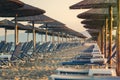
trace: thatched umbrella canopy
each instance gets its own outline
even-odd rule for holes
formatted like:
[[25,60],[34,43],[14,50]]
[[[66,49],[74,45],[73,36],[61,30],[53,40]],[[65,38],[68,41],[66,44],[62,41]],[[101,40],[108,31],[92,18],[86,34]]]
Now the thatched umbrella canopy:
[[[65,25],[65,24],[61,22],[54,19],[51,21],[41,21],[43,22],[39,21],[36,21],[35,24],[43,24],[49,26],[58,26]],[[30,23],[31,23],[31,22],[30,21]]]
[[86,24],[82,27],[85,27],[87,29],[100,29],[104,26],[94,25],[90,25]]
[[89,29],[87,30],[89,34],[93,37],[99,38],[98,37],[100,30],[96,29]]
[[[101,28],[100,29],[104,27],[105,25],[105,20],[95,20],[91,19],[87,19],[80,22],[83,24],[85,24],[84,27],[87,28],[99,28],[97,29]],[[115,21],[113,21],[113,27],[116,27],[117,26],[117,22]]]
[[[45,28],[46,30],[46,35],[45,39],[47,42],[47,33],[48,29],[53,28],[57,28],[62,26],[65,25],[65,24],[61,22],[54,19],[55,20],[51,22],[49,21],[50,22],[44,21],[46,22],[36,21],[35,24],[45,24],[39,28]],[[54,32],[53,33],[54,35]]]
[[[34,24],[38,24],[39,21],[39,24],[50,22],[54,22],[55,20],[45,15],[35,15],[37,16],[32,16],[22,17],[18,17],[17,20],[20,21],[29,21],[29,23],[32,23],[33,27],[33,41],[35,37],[34,36],[35,32],[34,34]],[[35,44],[36,44],[34,41],[34,46],[35,48]],[[47,38],[46,41],[47,43]],[[47,33],[47,32],[46,31],[46,33]],[[47,37],[47,34],[46,35]]]
[[3,17],[15,17],[15,16],[19,17],[26,16],[30,16],[37,15],[45,13],[45,11],[41,9],[37,8],[27,4],[24,4],[24,6],[17,9],[13,9],[5,10],[1,11],[0,16]]
[[0,0],[0,11],[12,9],[16,9],[21,7],[24,6],[24,3],[18,0]]
[[82,9],[95,8],[108,8],[110,6],[116,6],[117,2],[116,0],[84,0],[82,1],[71,6],[70,5],[70,9]]
[[[104,21],[106,17],[109,18],[109,13],[108,9],[104,8],[105,9],[91,9],[78,15],[77,17],[79,18],[86,19],[104,19]],[[114,16],[114,19],[117,15],[117,9],[114,9],[113,13],[114,12],[113,18]]]
[[[13,23],[13,22],[6,19],[2,20],[0,22],[0,28],[4,28],[5,30],[5,42],[6,40],[7,30],[14,30],[15,28],[15,23]],[[18,29],[21,30],[28,30],[33,28],[27,27],[26,27],[22,24],[18,23]]]
[[17,37],[17,31],[18,33],[17,28],[17,17],[25,16],[29,16],[38,15],[45,13],[45,11],[41,9],[37,8],[27,4],[24,4],[24,6],[20,8],[12,10],[11,9],[9,10],[5,10],[1,11],[0,16],[3,17],[15,17],[15,25],[16,23],[15,32],[15,44],[16,46],[18,42]]
[[[39,21],[39,24],[41,24],[45,22],[53,22],[55,20],[45,15],[34,15],[32,16],[20,17],[17,18],[18,21],[29,21],[29,23],[32,23],[34,21],[35,24],[38,24],[35,22]],[[15,21],[15,19],[11,20],[14,21]]]

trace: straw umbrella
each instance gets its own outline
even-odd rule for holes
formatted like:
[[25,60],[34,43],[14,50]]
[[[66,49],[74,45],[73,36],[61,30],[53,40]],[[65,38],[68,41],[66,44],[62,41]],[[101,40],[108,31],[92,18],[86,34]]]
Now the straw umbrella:
[[[109,41],[110,43],[110,47],[109,52],[110,50],[110,57],[112,53],[112,7],[115,7],[117,3],[117,1],[115,0],[108,0],[110,1],[106,0],[108,1],[102,0],[85,0],[83,1],[82,1],[76,4],[71,6],[70,8],[73,9],[80,9],[85,8],[83,9],[94,8],[108,8],[108,11],[110,15],[109,18],[110,16],[109,21],[110,19],[110,25],[109,29],[110,33],[110,37]],[[106,17],[106,21],[107,23],[107,19]],[[111,65],[111,60],[110,63]],[[96,17],[97,19],[97,16]],[[106,25],[107,25],[107,24],[106,23]]]
[[18,0],[0,0],[0,11],[12,9],[16,9],[21,7],[24,6],[24,3]]
[[[43,22],[39,21],[36,21],[35,24],[44,24],[45,27],[43,28],[46,28],[46,34],[45,40],[47,43],[47,32],[48,32],[47,28],[52,27],[50,26],[54,27],[58,26],[65,25],[65,24],[61,22],[54,19],[52,20],[54,21],[41,21]],[[40,28],[42,28],[41,26]],[[54,34],[54,33],[53,32],[53,34]]]
[[[14,30],[15,28],[15,23],[13,23],[13,22],[6,19],[2,20],[0,22],[0,28],[4,28],[5,30],[5,43],[7,39],[6,37],[7,35],[7,30]],[[18,29],[21,30],[28,30],[33,28],[27,27],[26,27],[22,24],[18,23]]]
[[[111,10],[109,10],[110,12],[107,11],[107,10],[104,9],[92,9],[86,12],[78,15],[79,18],[87,18],[87,19],[92,19],[93,18],[93,19],[105,19],[106,17],[109,18],[109,33],[110,33],[110,36],[109,36],[110,38],[109,38],[109,55],[111,56],[112,55],[112,27],[113,27],[113,21],[112,21],[113,19],[112,7],[110,7]],[[108,63],[111,64],[111,61]],[[116,11],[116,9],[113,10]],[[115,14],[114,14],[114,17],[115,17]],[[108,15],[110,15],[110,17]],[[103,44],[103,43],[100,43]],[[109,14],[109,13],[111,13]],[[102,42],[102,41],[101,41]],[[104,47],[104,46],[103,46]]]
[[117,3],[117,1],[115,0],[84,0],[82,1],[77,3],[71,6],[70,5],[70,9],[82,9],[95,8],[109,8],[107,7],[111,6],[115,7]]
[[117,42],[117,72],[119,77],[120,75],[120,0],[117,0],[117,8],[118,14],[117,12],[118,18],[117,22],[118,20],[117,33],[117,40],[116,38]]
[[12,10],[9,10],[5,11],[5,10],[0,13],[0,16],[3,17],[15,17],[15,25],[16,23],[15,32],[15,44],[16,46],[18,41],[17,36],[17,31],[18,33],[17,26],[17,17],[24,16],[28,16],[37,15],[45,13],[45,11],[35,7],[31,6],[27,4],[24,4],[24,6],[20,8]]
[[17,20],[20,21],[30,21],[32,23],[33,31],[33,36],[34,46],[34,50],[35,48],[35,43],[36,45],[35,36],[35,32],[34,25],[36,21],[45,22],[52,22],[53,20],[53,19],[45,15],[37,15],[35,16],[22,17],[18,17]]

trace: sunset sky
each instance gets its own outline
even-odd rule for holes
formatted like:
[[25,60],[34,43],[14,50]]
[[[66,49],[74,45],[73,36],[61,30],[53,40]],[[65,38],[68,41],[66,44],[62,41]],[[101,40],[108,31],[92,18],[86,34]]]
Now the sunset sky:
[[81,1],[82,0],[20,0],[26,3],[40,8],[45,10],[46,12],[45,14],[51,17],[52,18],[53,18],[66,24],[66,26],[70,27],[71,28],[80,32],[85,30],[80,23],[81,20],[76,17],[78,14],[86,10],[70,10],[69,7],[70,6]]

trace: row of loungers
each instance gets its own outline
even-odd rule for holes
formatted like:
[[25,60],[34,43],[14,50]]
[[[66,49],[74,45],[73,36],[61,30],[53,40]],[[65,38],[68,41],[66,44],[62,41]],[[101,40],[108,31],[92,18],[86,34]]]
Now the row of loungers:
[[[50,80],[119,80],[120,78],[120,77],[117,77],[116,74],[116,70],[114,69],[103,68],[99,68],[95,69],[96,68],[89,69],[91,68],[87,69],[80,69],[70,68],[66,67],[68,68],[59,68],[56,70],[57,74],[54,74],[50,76]],[[103,57],[105,56],[103,55],[102,55],[97,44],[93,44],[95,45],[92,45],[85,50],[75,57],[71,61],[63,62],[62,63],[63,67],[65,65],[69,66],[68,65],[92,65],[92,66],[97,65],[102,66],[100,65],[105,65],[107,63],[107,59]]]
[[[13,50],[12,51],[13,43],[11,43],[11,46],[10,45],[7,47],[6,48],[3,46],[7,45],[5,44],[8,44],[2,41],[0,44],[0,49],[2,50],[3,48],[4,47],[5,52],[4,50],[4,52],[2,51],[1,51],[0,55],[1,53],[0,58],[0,64],[2,65],[6,64],[4,65],[8,65],[8,63],[13,61],[15,63],[16,63],[15,61],[18,61],[19,63],[19,59],[20,60],[24,61],[26,58],[27,56],[30,60],[30,57],[32,60],[34,56],[39,54],[40,55],[43,53],[43,55],[45,55],[44,53],[51,53],[60,51],[64,49],[72,48],[73,47],[81,45],[78,43],[65,43],[67,42],[63,43],[54,43],[50,42],[42,43],[38,42],[36,45],[36,47],[33,52],[33,41],[23,43],[19,43],[16,47],[15,45],[15,49]],[[8,49],[9,48],[9,51],[9,53],[8,51],[7,53]],[[9,46],[10,48],[11,47],[10,49]]]

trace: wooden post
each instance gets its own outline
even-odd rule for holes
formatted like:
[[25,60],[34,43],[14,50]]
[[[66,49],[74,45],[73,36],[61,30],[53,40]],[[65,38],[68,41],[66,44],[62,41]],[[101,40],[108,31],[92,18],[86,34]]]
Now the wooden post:
[[5,27],[5,42],[7,42],[7,29]]
[[47,23],[46,26],[46,31],[45,40],[47,43],[48,32],[47,27]]
[[66,43],[67,41],[67,33],[66,35]]
[[29,42],[29,31],[27,34],[27,42]]
[[60,43],[60,38],[59,40],[60,36],[58,31],[58,36],[57,37],[58,41],[57,39],[58,43]]
[[33,52],[35,50],[36,46],[36,36],[34,24],[34,21],[32,21],[33,33]]
[[99,32],[97,40],[97,45],[98,43],[99,48],[101,48],[101,32]]
[[[108,57],[111,57],[112,55],[112,30],[113,24],[112,26],[113,13],[113,9],[111,5],[109,8],[109,19],[110,17],[109,22],[109,53]],[[112,60],[109,61],[109,65],[111,68],[112,62]]]
[[15,47],[18,43],[18,39],[17,41],[18,36],[17,32],[18,33],[17,31],[18,29],[17,22],[17,17],[18,15],[16,13],[15,18]]
[[52,41],[54,44],[54,33],[52,31]]
[[104,53],[104,25],[101,29],[101,51],[103,55]]
[[62,34],[62,43],[64,41],[63,38],[63,31]]
[[117,40],[116,38],[117,42],[116,40],[117,44],[117,65],[116,63],[117,67],[116,70],[117,68],[117,75],[120,76],[120,0],[117,0],[117,4],[118,12],[118,20],[117,33]]
[[107,49],[107,39],[108,27],[108,18],[106,18],[105,21],[105,48],[104,53],[105,51],[104,55],[106,59],[108,57],[107,54],[108,56]]
[[43,43],[43,35],[41,33],[41,43]]
[[19,42],[19,34],[18,25],[17,28],[17,45]]

